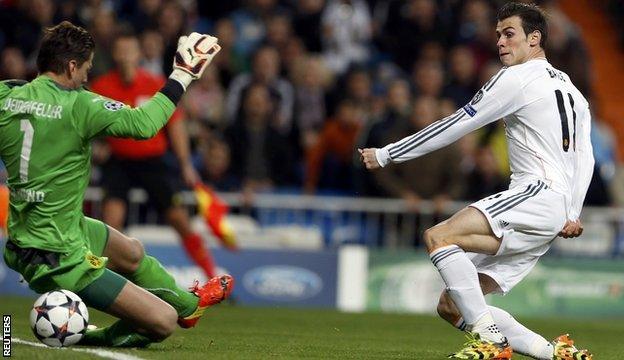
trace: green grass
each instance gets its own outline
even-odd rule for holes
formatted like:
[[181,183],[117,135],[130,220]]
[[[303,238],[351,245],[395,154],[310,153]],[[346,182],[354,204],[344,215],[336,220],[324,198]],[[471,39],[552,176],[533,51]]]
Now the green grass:
[[[334,311],[284,308],[255,308],[220,305],[209,310],[196,328],[189,330],[179,330],[171,338],[145,349],[107,349],[113,351],[129,354],[145,359],[388,359],[442,359],[451,352],[458,349],[463,342],[462,334],[437,317],[373,313],[357,314],[347,314]],[[624,333],[624,319],[585,320],[551,319],[524,319],[524,324],[551,339],[563,332],[569,332],[580,346],[589,348],[598,360],[622,359],[622,345],[619,341]],[[12,337],[37,342],[30,330],[28,323],[28,315],[33,299],[0,297],[0,314],[12,314]],[[93,359],[94,356],[73,351],[39,348],[13,343],[12,357],[26,359]],[[112,323],[113,318],[91,309],[91,322],[100,326]],[[514,359],[526,359],[519,355],[514,355]]]

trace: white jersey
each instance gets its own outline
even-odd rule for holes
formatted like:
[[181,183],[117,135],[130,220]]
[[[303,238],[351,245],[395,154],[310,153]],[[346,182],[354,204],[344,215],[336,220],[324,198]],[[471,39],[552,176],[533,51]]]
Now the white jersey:
[[594,160],[590,137],[591,117],[588,102],[571,82],[568,75],[556,69],[544,59],[534,59],[522,64],[503,68],[482,87],[468,104],[450,116],[436,122],[416,133],[376,151],[377,160],[382,167],[391,162],[401,162],[415,158],[450,144],[466,134],[503,117],[505,121],[510,167],[512,173],[510,188],[532,181],[540,180],[565,197],[567,220],[577,220],[593,173]]

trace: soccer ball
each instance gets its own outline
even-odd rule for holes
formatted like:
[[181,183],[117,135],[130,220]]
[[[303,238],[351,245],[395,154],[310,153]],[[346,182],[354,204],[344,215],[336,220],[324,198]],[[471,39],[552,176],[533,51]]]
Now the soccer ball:
[[36,300],[30,313],[30,324],[34,334],[40,341],[49,346],[54,347],[66,347],[77,343],[83,336],[87,329],[89,316],[88,311],[86,306],[79,296],[68,290],[58,290],[49,292],[42,295]]

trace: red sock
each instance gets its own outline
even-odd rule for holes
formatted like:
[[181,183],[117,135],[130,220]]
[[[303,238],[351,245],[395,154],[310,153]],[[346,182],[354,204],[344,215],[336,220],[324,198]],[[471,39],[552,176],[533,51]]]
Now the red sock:
[[202,239],[197,233],[189,233],[182,241],[185,249],[188,255],[204,272],[209,279],[216,275],[216,267],[209,249],[205,247]]

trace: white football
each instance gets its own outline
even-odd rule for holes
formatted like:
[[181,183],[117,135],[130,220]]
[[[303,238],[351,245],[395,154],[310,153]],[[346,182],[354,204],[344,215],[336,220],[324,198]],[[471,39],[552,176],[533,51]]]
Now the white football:
[[82,337],[87,329],[89,317],[87,308],[83,301],[77,295],[70,291],[66,290],[58,290],[46,293],[42,295],[36,300],[30,313],[30,324],[34,334],[40,341],[49,346],[54,347],[66,347],[76,344]]

